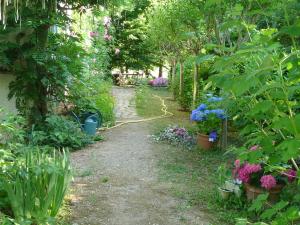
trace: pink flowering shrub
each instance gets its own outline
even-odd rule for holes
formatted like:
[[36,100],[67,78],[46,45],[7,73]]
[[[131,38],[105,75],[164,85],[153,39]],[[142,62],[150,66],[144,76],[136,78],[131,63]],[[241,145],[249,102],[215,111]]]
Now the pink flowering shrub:
[[258,164],[251,164],[245,163],[244,165],[240,167],[237,173],[237,178],[241,181],[245,183],[249,183],[250,181],[251,175],[255,173],[260,172],[262,169],[260,165]]
[[164,78],[160,77],[159,77],[155,79],[151,82],[151,84],[152,86],[157,87],[161,87],[168,86],[168,80]]
[[236,179],[240,182],[257,186],[259,186],[268,190],[269,190],[273,188],[277,186],[276,185],[281,183],[282,184],[290,182],[290,183],[294,181],[296,179],[297,173],[294,169],[290,169],[285,172],[275,171],[271,173],[273,174],[266,174],[266,172],[263,167],[263,164],[251,164],[247,162],[243,163],[238,159],[234,161],[233,177]]

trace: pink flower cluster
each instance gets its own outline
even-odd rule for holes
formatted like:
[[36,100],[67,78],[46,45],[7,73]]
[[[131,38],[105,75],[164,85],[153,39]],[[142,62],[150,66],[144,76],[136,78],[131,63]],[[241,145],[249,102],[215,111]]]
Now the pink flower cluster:
[[94,38],[98,36],[98,32],[93,32],[93,31],[89,33],[90,37]]
[[253,145],[255,146],[251,146],[249,150],[251,151],[255,151],[259,149],[261,147],[258,145]]
[[160,77],[159,77],[155,79],[151,82],[151,85],[156,87],[167,86],[168,84],[168,80],[164,78]]
[[269,190],[275,187],[277,183],[275,178],[271,175],[265,175],[263,176],[262,176],[260,180],[261,184],[261,186],[268,190]]
[[[257,164],[252,164],[246,163],[242,166],[239,165],[236,169],[235,174],[239,180],[240,180],[244,183],[248,183],[250,180],[252,174],[258,172],[262,170],[261,165]],[[240,163],[236,161],[236,165],[238,163]]]
[[106,16],[105,16],[103,20],[103,24],[105,29],[104,37],[103,35],[104,40],[109,41],[113,40],[112,39],[112,37],[109,33],[109,29],[111,25],[111,18]]

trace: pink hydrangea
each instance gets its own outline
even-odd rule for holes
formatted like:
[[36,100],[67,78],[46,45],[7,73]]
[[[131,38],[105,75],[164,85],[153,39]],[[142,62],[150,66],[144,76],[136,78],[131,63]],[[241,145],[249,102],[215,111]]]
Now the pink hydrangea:
[[250,180],[250,176],[254,173],[258,172],[262,169],[260,165],[258,164],[249,164],[247,163],[239,169],[237,173],[238,177],[238,179],[245,183],[248,183]]
[[289,170],[285,173],[288,178],[288,180],[290,183],[294,181],[297,175],[297,172],[295,170],[291,169]]
[[263,176],[262,176],[260,180],[261,184],[261,186],[268,190],[269,190],[275,187],[277,183],[275,178],[271,175],[265,175]]

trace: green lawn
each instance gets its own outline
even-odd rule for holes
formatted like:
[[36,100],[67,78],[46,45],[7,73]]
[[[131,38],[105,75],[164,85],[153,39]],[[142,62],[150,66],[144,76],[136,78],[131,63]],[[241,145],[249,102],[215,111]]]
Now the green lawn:
[[[185,150],[180,147],[172,146],[162,143],[157,143],[161,158],[158,164],[160,171],[160,180],[172,183],[171,193],[176,197],[183,200],[183,204],[178,205],[178,211],[187,210],[193,207],[213,215],[214,224],[223,225],[230,224],[234,224],[234,219],[245,216],[245,212],[240,201],[232,199],[225,203],[220,198],[217,191],[218,183],[218,168],[221,164],[228,163],[231,157],[221,150],[207,151],[202,151],[198,149],[191,151]],[[146,118],[159,115],[161,106],[160,102],[152,95],[158,95],[164,98],[170,112],[174,113],[174,117],[154,121],[150,123],[150,129],[154,134],[171,124],[175,124],[185,127],[189,129],[193,129],[193,125],[189,120],[189,112],[178,111],[179,107],[175,101],[173,101],[170,92],[166,89],[155,89],[144,87],[137,90],[136,103],[138,114]]]

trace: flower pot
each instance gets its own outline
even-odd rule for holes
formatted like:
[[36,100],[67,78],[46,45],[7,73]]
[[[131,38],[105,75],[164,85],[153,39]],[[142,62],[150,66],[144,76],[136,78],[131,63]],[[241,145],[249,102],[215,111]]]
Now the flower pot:
[[219,187],[218,189],[220,194],[223,200],[224,199],[225,200],[229,198],[230,194],[233,193],[231,190],[228,190],[224,188]]
[[212,149],[213,145],[213,144],[214,143],[209,141],[209,136],[207,135],[202,134],[198,134],[197,143],[200,148],[205,150],[209,150]]
[[233,192],[237,198],[240,198],[242,194],[241,186],[240,184],[236,184],[233,180],[229,180],[225,181],[225,183],[224,188]]
[[248,202],[249,201],[256,199],[259,195],[268,192],[269,194],[268,200],[270,203],[274,203],[278,201],[280,196],[280,194],[283,188],[283,185],[275,185],[277,186],[269,190],[265,190],[265,189],[248,184],[245,184],[245,189]]

